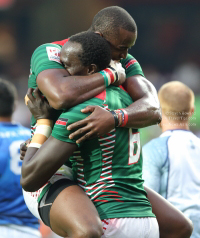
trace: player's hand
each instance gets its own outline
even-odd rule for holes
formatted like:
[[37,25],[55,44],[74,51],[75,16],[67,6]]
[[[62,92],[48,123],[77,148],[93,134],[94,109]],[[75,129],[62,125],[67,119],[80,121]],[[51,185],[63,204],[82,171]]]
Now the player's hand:
[[[41,119],[48,119],[53,120],[57,118],[57,115],[58,111],[51,107],[45,97],[44,98],[38,88],[34,89],[30,88],[27,92],[26,102],[27,106],[32,114],[36,120]],[[28,96],[28,101],[27,99]],[[34,97],[33,95],[34,93]]]
[[110,66],[116,70],[118,75],[118,81],[117,81],[111,85],[113,85],[118,86],[123,84],[125,82],[126,78],[125,70],[122,66],[120,62],[112,60],[111,59]]
[[25,156],[28,146],[30,143],[30,139],[27,140],[21,144],[20,145],[20,159],[23,160]]
[[92,114],[80,121],[76,122],[72,124],[67,127],[68,130],[76,130],[75,132],[71,133],[69,137],[70,139],[74,139],[79,138],[76,142],[77,143],[81,143],[87,139],[91,139],[98,136],[101,136],[107,133],[112,130],[115,126],[114,118],[112,114],[108,111],[98,106],[87,106],[87,107],[81,110],[81,112],[85,113],[92,112]]

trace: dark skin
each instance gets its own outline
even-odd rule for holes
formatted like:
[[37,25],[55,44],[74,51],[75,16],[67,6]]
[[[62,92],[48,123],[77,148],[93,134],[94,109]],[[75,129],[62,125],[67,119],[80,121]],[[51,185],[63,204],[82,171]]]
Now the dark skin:
[[[46,97],[51,106],[56,109],[66,109],[83,102],[95,96],[100,93],[105,89],[104,82],[102,75],[98,73],[85,76],[70,76],[66,70],[62,69],[49,69],[41,72],[37,77],[37,83],[40,90]],[[134,75],[134,76],[127,78],[123,85],[125,89],[133,99],[134,103],[130,105],[127,109],[129,119],[128,122],[127,127],[140,128],[152,125],[160,122],[161,118],[161,113],[156,91],[153,85],[141,75]],[[78,124],[71,125],[71,129],[77,129],[79,125],[83,126],[82,131],[78,131],[70,136],[74,137],[86,133],[80,140],[83,141],[88,138],[91,138],[95,136],[102,135],[114,128],[114,124],[113,115],[104,111],[99,113],[100,109],[95,107],[85,109],[83,112],[93,112],[92,115]],[[134,45],[137,37],[137,33],[130,32],[120,28],[119,31],[118,37],[108,36],[105,39],[110,43],[113,60],[120,60],[121,58],[125,59],[129,49]],[[65,58],[61,55],[61,60],[65,66]],[[106,125],[103,121],[107,121]],[[102,35],[99,31],[98,33]]]
[[[32,191],[38,190],[57,170],[73,152],[78,147],[74,144],[68,143],[60,141],[52,137],[50,137],[39,150],[35,148],[29,148],[27,152],[23,163],[22,172],[22,179],[21,181],[23,188]],[[192,225],[190,221],[179,211],[167,201],[158,194],[145,186],[145,190],[147,191],[148,198],[151,202],[153,211],[157,218],[159,225],[161,238],[187,238],[191,236],[192,230]],[[41,105],[40,100],[43,100],[44,105],[46,103],[44,99],[40,99],[39,91],[37,89],[35,93],[37,99],[30,97],[31,101],[29,101],[28,106],[33,114],[39,109]],[[67,190],[63,192],[58,197],[58,201],[54,204],[50,217],[55,220],[55,213],[58,218],[58,213],[57,204],[60,202],[67,203],[63,200],[66,194],[69,190],[65,189]],[[70,200],[69,205],[74,212],[77,207],[76,201],[76,196],[73,197],[74,200]],[[48,105],[42,107],[43,113],[42,118],[50,116],[43,111],[49,110]],[[52,223],[55,232],[59,235],[60,228],[58,231],[57,224],[54,228],[54,220]],[[69,218],[67,213],[62,219],[67,222]],[[82,222],[83,217],[79,214],[78,221]],[[87,201],[89,206],[90,204],[86,198],[86,203]],[[93,211],[92,206],[91,207],[91,211]],[[82,195],[84,200],[85,197]],[[70,216],[73,214],[71,212]],[[70,197],[71,195],[69,191]]]

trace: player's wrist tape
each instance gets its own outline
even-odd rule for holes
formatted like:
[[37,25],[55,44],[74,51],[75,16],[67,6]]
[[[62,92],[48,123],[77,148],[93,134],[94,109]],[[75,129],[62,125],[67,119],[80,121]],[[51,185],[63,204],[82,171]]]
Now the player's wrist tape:
[[40,148],[43,143],[47,140],[50,135],[51,135],[53,122],[51,120],[45,119],[39,119],[38,121],[37,119],[36,129],[32,138],[31,142],[29,146],[30,147]]
[[121,127],[123,127],[127,124],[128,120],[128,114],[125,109],[121,109],[119,110],[123,113],[122,118],[122,122],[120,126]]
[[114,117],[115,123],[115,127],[123,127],[127,124],[128,120],[128,116],[127,112],[123,109],[118,109],[116,110],[110,111]]
[[110,111],[114,118],[115,123],[115,127],[118,127],[119,123],[118,114],[114,111]]
[[106,87],[115,82],[118,81],[118,76],[117,72],[114,68],[110,67],[111,68],[107,68],[99,72],[104,78],[104,83]]

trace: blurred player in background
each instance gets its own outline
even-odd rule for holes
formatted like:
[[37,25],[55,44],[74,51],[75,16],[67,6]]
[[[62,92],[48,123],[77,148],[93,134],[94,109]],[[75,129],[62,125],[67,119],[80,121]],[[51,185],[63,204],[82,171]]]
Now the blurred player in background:
[[173,81],[163,85],[160,89],[158,93],[163,115],[162,116],[162,121],[160,125],[162,132],[161,136],[147,143],[143,148],[143,155],[144,159],[143,170],[143,176],[146,185],[160,194],[192,220],[194,227],[192,238],[200,238],[200,168],[200,139],[195,136],[189,129],[189,121],[194,112],[194,94],[191,89],[181,82]]
[[16,105],[17,93],[15,86],[9,82],[4,80],[0,79],[0,238],[38,238],[42,236],[40,236],[38,219],[33,216],[28,209],[25,204],[20,183],[21,169],[22,163],[20,159],[20,144],[25,140],[30,139],[30,130],[24,127],[19,124],[12,122],[12,115],[14,111]]

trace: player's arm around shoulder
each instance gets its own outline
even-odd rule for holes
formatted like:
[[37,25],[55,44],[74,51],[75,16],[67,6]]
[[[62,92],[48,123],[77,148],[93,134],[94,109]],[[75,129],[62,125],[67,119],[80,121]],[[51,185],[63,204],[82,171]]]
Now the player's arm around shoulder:
[[152,83],[145,78],[141,68],[139,64],[135,58],[128,54],[126,61],[122,63],[126,71],[127,78],[123,85],[125,89],[133,99],[134,103],[129,106],[126,110],[128,114],[128,122],[126,125],[126,127],[140,128],[156,124],[160,122],[162,117],[161,116],[161,111],[159,102],[156,90]]

